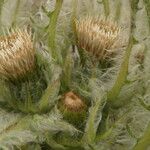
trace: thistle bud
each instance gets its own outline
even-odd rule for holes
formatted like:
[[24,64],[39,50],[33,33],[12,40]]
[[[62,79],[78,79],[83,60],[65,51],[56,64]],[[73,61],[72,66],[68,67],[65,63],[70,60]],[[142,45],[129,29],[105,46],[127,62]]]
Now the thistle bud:
[[80,128],[84,123],[84,122],[86,115],[86,109],[87,107],[84,101],[78,96],[74,93],[73,92],[69,92],[65,94],[60,101],[59,106],[58,106],[64,117],[64,119]]
[[0,37],[0,77],[4,78],[5,79],[17,79],[17,78],[25,76],[27,73],[32,71],[34,66],[34,61],[35,51],[33,47],[33,42],[32,44],[31,36],[26,29],[24,30],[16,29],[18,30],[14,31],[7,36],[4,37]]
[[81,19],[75,23],[76,27],[77,44],[79,48],[84,50],[86,51],[99,60],[103,60],[110,57],[110,56],[115,51],[111,49],[115,43],[117,41],[120,30],[120,29],[116,24],[106,20],[98,18],[86,17],[82,19]]

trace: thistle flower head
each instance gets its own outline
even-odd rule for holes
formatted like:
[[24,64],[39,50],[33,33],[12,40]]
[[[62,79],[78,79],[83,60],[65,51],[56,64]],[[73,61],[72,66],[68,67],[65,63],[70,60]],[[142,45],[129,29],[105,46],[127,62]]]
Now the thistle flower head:
[[63,100],[63,104],[65,108],[65,109],[69,110],[73,112],[78,112],[82,111],[85,107],[85,105],[83,101],[75,94],[73,92],[69,92],[67,93],[66,93]]
[[13,32],[8,34],[10,35],[4,37],[0,37],[0,76],[2,76],[2,78],[9,79],[15,79],[19,77],[21,77],[25,75],[33,69],[34,65],[34,58],[35,52],[33,46],[33,44],[31,39],[31,35],[26,29],[22,30],[18,29],[15,31],[11,31]]
[[90,53],[92,55],[100,60],[103,60],[107,58],[111,55],[113,51],[111,49],[112,47],[115,43],[117,41],[120,30],[120,29],[116,24],[111,22],[104,19],[88,17],[84,17],[86,18],[80,19],[75,23],[76,27],[77,43],[79,48],[83,49]]

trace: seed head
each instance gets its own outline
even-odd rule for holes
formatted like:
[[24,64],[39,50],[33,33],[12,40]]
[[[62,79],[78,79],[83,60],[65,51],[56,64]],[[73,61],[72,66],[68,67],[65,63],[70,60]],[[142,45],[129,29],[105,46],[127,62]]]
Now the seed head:
[[34,64],[34,60],[35,52],[31,38],[31,33],[27,33],[29,32],[25,29],[23,30],[18,29],[14,31],[13,32],[8,34],[10,35],[4,37],[0,37],[0,77],[7,79],[16,79],[25,75],[29,72],[33,70]]
[[111,22],[104,19],[88,17],[84,17],[86,18],[80,19],[75,23],[76,27],[77,43],[78,47],[88,52],[93,56],[99,59],[99,60],[103,60],[109,57],[113,52],[111,49],[112,47],[115,43],[117,41],[120,30],[120,29],[116,24]]
[[70,92],[66,93],[63,100],[63,104],[65,108],[66,109],[74,112],[78,112],[82,111],[85,107],[85,105],[83,101],[75,94],[73,92]]

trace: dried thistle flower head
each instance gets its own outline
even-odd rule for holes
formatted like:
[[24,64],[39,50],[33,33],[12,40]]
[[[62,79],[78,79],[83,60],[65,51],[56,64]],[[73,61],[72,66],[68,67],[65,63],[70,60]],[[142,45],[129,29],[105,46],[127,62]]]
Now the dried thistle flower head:
[[62,112],[63,116],[64,119],[67,120],[67,121],[75,126],[80,129],[84,127],[85,120],[87,116],[87,105],[84,100],[79,97],[78,95],[71,91],[63,95],[58,104],[58,109]]
[[63,100],[63,104],[65,108],[65,109],[69,110],[73,112],[78,112],[82,111],[85,107],[85,105],[83,101],[75,94],[73,92],[69,92],[67,93],[66,93]]
[[22,30],[18,29],[15,29],[17,30],[10,32],[8,36],[2,37],[0,37],[0,77],[7,79],[17,79],[18,77],[22,77],[28,73],[29,72],[33,70],[34,64],[34,60],[35,52],[31,38],[31,33],[28,33],[27,29]]
[[88,17],[84,17],[86,18],[81,19],[75,23],[76,27],[77,43],[79,48],[83,49],[90,53],[93,56],[99,59],[99,60],[103,60],[109,57],[113,52],[113,50],[111,50],[112,47],[115,43],[117,41],[120,30],[120,29],[116,24],[111,22],[104,19]]

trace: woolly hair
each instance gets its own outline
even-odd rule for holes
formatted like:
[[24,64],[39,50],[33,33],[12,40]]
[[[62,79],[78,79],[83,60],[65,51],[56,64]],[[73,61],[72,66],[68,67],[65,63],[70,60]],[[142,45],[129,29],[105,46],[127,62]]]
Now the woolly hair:
[[85,108],[85,104],[84,103],[77,95],[72,92],[67,92],[69,93],[66,93],[63,100],[63,104],[65,108],[65,109],[69,110],[73,112],[78,112],[79,110],[79,112],[83,110]]
[[95,57],[99,59],[99,60],[103,60],[107,58],[115,52],[112,50],[111,49],[113,45],[114,45],[118,38],[119,37],[120,29],[116,24],[111,22],[104,19],[97,18],[93,18],[88,16],[75,22],[76,28],[77,43],[78,47],[82,49],[87,51]]
[[0,76],[5,79],[17,79],[18,77],[22,77],[24,76],[33,69],[34,65],[34,58],[35,52],[31,38],[31,34],[29,33],[28,33],[27,29],[22,30],[20,29],[16,29],[15,31],[11,31],[13,32],[8,34],[10,35],[4,37],[0,37]]

